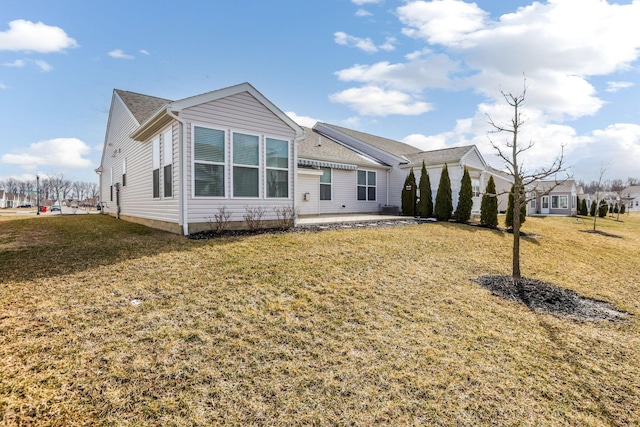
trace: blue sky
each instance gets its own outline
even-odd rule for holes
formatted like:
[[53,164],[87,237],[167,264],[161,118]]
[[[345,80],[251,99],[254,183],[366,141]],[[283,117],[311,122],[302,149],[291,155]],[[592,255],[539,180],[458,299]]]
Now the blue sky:
[[[459,1],[328,0],[220,1],[169,2],[158,0],[91,2],[84,0],[3,0],[0,21],[0,178],[32,179],[38,174],[62,173],[69,180],[98,181],[94,169],[99,165],[113,88],[118,88],[174,100],[248,81],[297,122],[309,126],[319,120],[403,141],[428,150],[475,143],[492,166],[503,167],[487,139],[487,114],[497,121],[507,120],[513,112],[504,104],[499,91],[521,93],[524,74],[528,88],[524,114],[528,120],[521,135],[522,141],[536,143],[523,159],[528,170],[547,165],[565,145],[566,162],[576,179],[596,180],[601,167],[607,168],[605,179],[640,177],[640,98],[639,93],[640,1],[558,0],[545,2],[480,0],[474,3]],[[501,144],[505,137],[493,134],[494,142]]]

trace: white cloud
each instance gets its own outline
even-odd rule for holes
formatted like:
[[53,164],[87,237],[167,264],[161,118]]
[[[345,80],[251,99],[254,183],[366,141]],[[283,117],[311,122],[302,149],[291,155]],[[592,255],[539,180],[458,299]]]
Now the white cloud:
[[144,55],[150,55],[150,54],[147,50],[141,49],[143,50],[139,50],[139,54],[140,53]]
[[395,50],[395,43],[397,43],[397,42],[396,38],[392,37],[387,37],[385,43],[379,46],[379,49],[387,51],[391,51]]
[[606,91],[611,93],[615,93],[622,89],[626,89],[634,86],[634,83],[630,82],[616,82],[611,81],[607,82],[607,87]]
[[353,3],[356,5],[361,6],[365,4],[373,4],[380,3],[383,1],[381,0],[352,0],[352,4]]
[[355,14],[355,16],[360,17],[365,17],[372,16],[372,13],[364,9],[358,9]]
[[0,82],[0,89],[7,89],[8,87],[4,84]]
[[120,49],[116,49],[109,52],[108,53],[109,56],[113,58],[120,59],[132,59],[136,58],[133,55],[127,54],[122,50]]
[[45,72],[51,71],[53,68],[52,66],[45,61],[41,60],[34,60],[35,65],[42,71]]
[[92,162],[82,156],[89,154],[92,149],[82,141],[76,138],[56,138],[30,144],[28,148],[12,153],[2,155],[0,159],[3,163],[19,165],[27,169],[34,169],[41,166],[50,166],[74,168],[92,167]]
[[360,38],[349,35],[343,32],[335,32],[334,35],[334,40],[337,44],[346,46],[355,47],[368,53],[374,53],[378,51],[378,49],[371,39],[367,38]]
[[3,63],[3,66],[10,67],[17,67],[17,68],[26,66],[25,65],[25,61],[21,59],[17,59],[12,62],[9,62]]
[[308,116],[301,116],[297,114],[294,112],[286,112],[284,113],[297,123],[302,126],[309,127],[313,127],[317,122],[322,121]]
[[433,44],[458,45],[467,44],[466,35],[484,28],[488,14],[482,10],[474,3],[468,3],[457,0],[445,0],[432,2],[418,1],[410,2],[396,10],[401,21],[409,27],[402,31],[409,36],[424,39]]
[[414,97],[402,92],[394,90],[387,90],[374,86],[367,86],[359,88],[352,88],[330,95],[330,101],[345,104],[362,115],[385,116],[390,114],[411,115],[418,115],[428,111],[433,108],[430,104],[421,101],[417,101]]
[[73,38],[69,37],[63,29],[55,26],[50,26],[40,22],[35,23],[21,19],[9,22],[9,30],[0,33],[0,51],[27,51],[43,53],[61,52],[66,49],[78,47],[77,43]]
[[376,63],[372,65],[355,65],[350,68],[339,71],[335,73],[341,81],[352,81],[394,88],[401,90],[417,91],[429,87],[447,88],[453,86],[449,75],[459,70],[459,64],[445,55],[432,55],[427,58],[406,63],[400,63],[392,64],[386,61]]

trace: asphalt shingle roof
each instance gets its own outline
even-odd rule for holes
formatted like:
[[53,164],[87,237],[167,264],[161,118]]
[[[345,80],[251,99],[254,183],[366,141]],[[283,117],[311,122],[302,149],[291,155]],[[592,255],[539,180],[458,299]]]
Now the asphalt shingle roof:
[[298,142],[298,157],[308,159],[351,164],[365,166],[375,164],[382,164],[374,160],[321,135],[310,128],[304,127],[305,133],[305,138]]
[[413,163],[420,163],[424,160],[426,165],[437,164],[454,163],[460,161],[461,158],[474,147],[473,145],[467,146],[455,147],[437,150],[427,151],[422,151],[415,153],[404,154]]
[[138,122],[140,125],[165,105],[172,101],[165,99],[141,94],[117,89],[115,91],[125,103],[127,107],[132,113]]
[[402,156],[411,153],[416,153],[421,151],[420,149],[411,145],[390,139],[342,127],[326,123],[323,124],[345,134],[375,147],[386,152],[396,156]]

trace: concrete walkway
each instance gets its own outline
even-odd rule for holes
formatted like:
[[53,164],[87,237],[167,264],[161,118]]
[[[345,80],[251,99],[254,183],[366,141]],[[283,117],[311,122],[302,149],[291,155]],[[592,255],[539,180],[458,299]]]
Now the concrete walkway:
[[318,224],[341,223],[366,222],[385,221],[392,221],[414,219],[413,217],[403,216],[392,216],[376,214],[346,214],[348,215],[324,216],[316,216],[299,218],[297,222],[298,225],[314,225]]

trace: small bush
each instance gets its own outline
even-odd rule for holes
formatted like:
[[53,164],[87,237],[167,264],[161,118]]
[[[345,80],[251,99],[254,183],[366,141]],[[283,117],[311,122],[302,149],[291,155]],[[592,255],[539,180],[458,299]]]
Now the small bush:
[[473,204],[473,190],[470,176],[466,167],[465,166],[460,188],[457,207],[454,213],[454,217],[457,222],[465,223],[470,220]]
[[406,179],[405,178],[404,186],[401,193],[402,211],[402,215],[415,216],[416,212],[416,184],[415,175],[412,167],[409,173]]
[[490,177],[484,193],[482,197],[481,206],[481,225],[491,228],[496,228],[498,224],[498,201],[496,191],[495,182],[492,175]]
[[217,212],[212,216],[208,217],[208,221],[210,229],[216,234],[221,234],[225,232],[228,228],[230,223],[231,212],[227,210],[226,206],[219,206]]
[[446,221],[451,218],[453,210],[451,187],[447,164],[445,164],[442,170],[440,181],[436,195],[436,199],[434,209],[434,216],[440,221]]
[[250,231],[259,231],[263,226],[262,222],[262,218],[267,210],[263,207],[253,207],[245,206],[245,212],[244,219]]
[[284,206],[281,208],[274,208],[277,218],[278,225],[280,229],[284,231],[289,230],[294,227],[295,223],[295,219],[297,218],[300,210],[291,206]]

